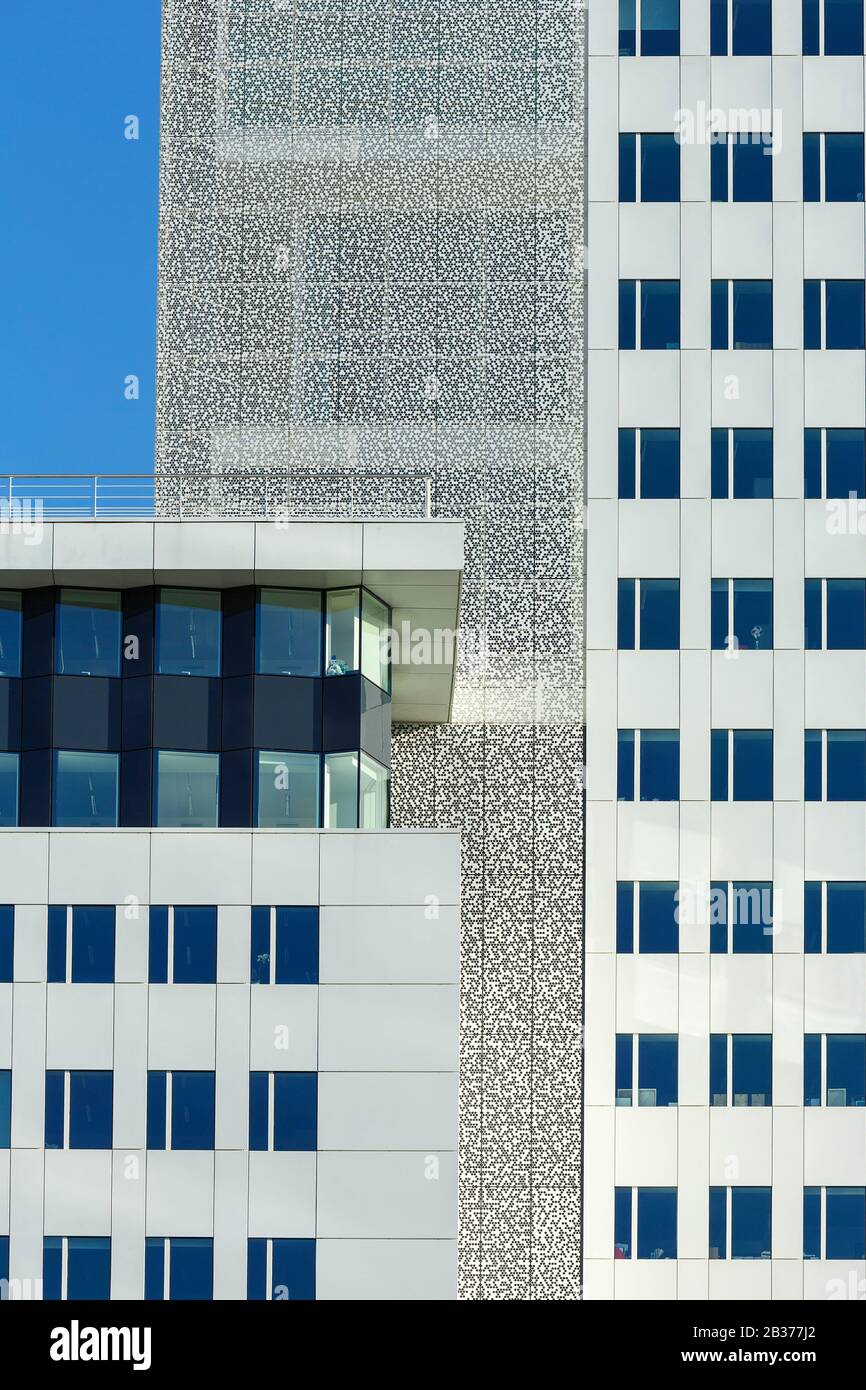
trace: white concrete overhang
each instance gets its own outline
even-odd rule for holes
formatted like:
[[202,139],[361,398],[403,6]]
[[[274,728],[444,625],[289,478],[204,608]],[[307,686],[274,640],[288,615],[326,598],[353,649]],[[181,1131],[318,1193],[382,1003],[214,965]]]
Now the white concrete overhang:
[[227,588],[250,584],[327,588],[365,584],[393,608],[392,625],[400,640],[395,653],[392,696],[394,720],[414,722],[447,722],[450,716],[456,658],[456,639],[464,554],[464,523],[450,520],[182,520],[99,520],[45,522],[0,528],[0,588],[23,589],[49,585],[123,589],[156,585]]

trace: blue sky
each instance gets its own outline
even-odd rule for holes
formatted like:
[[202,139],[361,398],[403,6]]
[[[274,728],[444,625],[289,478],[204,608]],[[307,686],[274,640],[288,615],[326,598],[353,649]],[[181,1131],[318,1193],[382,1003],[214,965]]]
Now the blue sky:
[[[2,0],[0,7],[0,174],[4,206],[0,223],[0,472],[150,472],[153,468],[160,0]],[[125,400],[125,378],[139,376],[139,399]],[[139,140],[124,138],[126,116],[139,118]]]

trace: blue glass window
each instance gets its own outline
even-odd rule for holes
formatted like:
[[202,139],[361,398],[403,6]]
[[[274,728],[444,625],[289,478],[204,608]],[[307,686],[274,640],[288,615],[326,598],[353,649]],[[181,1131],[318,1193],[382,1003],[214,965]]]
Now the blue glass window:
[[267,1151],[269,1147],[269,1072],[251,1072],[249,1080],[249,1147],[251,1151]]
[[863,650],[866,646],[866,581],[859,579],[827,579],[827,648],[833,650]]
[[866,1259],[866,1189],[859,1187],[827,1187],[826,1192],[826,1259]]
[[804,1107],[819,1107],[822,1103],[821,1066],[821,1034],[804,1034]]
[[710,1034],[709,1061],[710,1070],[709,1083],[709,1102],[711,1106],[728,1106],[728,1065],[727,1061],[728,1045],[728,1039],[726,1034]]
[[754,280],[733,280],[733,347],[738,350],[746,349],[755,350],[773,348],[773,316],[772,281]]
[[615,1042],[615,1098],[617,1106],[631,1106],[633,1101],[633,1038],[631,1034],[617,1034]]
[[733,931],[733,952],[737,954],[772,954],[773,926],[773,907],[772,884],[768,882],[734,882],[731,886],[731,893],[728,905],[728,919]]
[[54,754],[53,825],[57,827],[116,827],[118,823],[118,786],[119,758],[117,753],[57,750]]
[[[107,1301],[110,1296],[110,1237],[71,1237],[66,1240],[66,1301],[90,1300]],[[43,1244],[43,1297],[47,1300],[60,1300],[64,1297],[62,1283],[64,1237],[45,1237]]]
[[822,474],[822,430],[815,428],[805,428],[804,433],[804,496],[808,499],[817,499],[823,496]]
[[727,1259],[727,1190],[723,1187],[709,1187],[709,1260]]
[[818,56],[820,52],[820,6],[821,0],[802,0],[802,46],[803,54],[809,56]]
[[52,983],[65,983],[67,979],[67,911],[66,907],[48,906],[47,956],[47,982]]
[[862,350],[866,344],[866,310],[864,306],[864,282],[860,280],[827,280],[825,284],[826,290],[826,322],[825,345],[828,350]]
[[619,133],[619,201],[632,203],[636,201],[637,193],[636,170],[636,155],[638,136],[634,133]]
[[619,801],[634,801],[635,750],[635,741],[634,730],[621,728],[618,733],[617,766],[617,797]]
[[678,1050],[678,1040],[676,1035],[640,1034],[638,1041],[638,1105],[643,1106],[672,1106],[677,1104],[678,1090],[677,1064]]
[[9,1236],[0,1236],[0,1300],[5,1300],[7,1297],[7,1291],[5,1286],[9,1278]]
[[716,56],[767,56],[772,54],[772,11],[771,0],[731,0],[732,30],[730,45],[728,35],[728,0],[711,0],[711,55]]
[[866,431],[859,429],[852,430],[828,429],[826,433],[826,497],[831,498],[847,498],[853,493],[859,499],[866,495]]
[[161,1238],[147,1237],[145,1243],[145,1284],[144,1295],[145,1301],[163,1301],[165,1296],[165,1240]]
[[56,613],[56,670],[58,674],[115,677],[120,676],[121,622],[121,597],[119,592],[62,588],[59,594]]
[[11,1141],[11,1070],[5,1069],[0,1071],[0,1149],[9,1149]]
[[859,56],[864,52],[863,4],[862,0],[824,0],[824,55]]
[[[866,951],[866,883],[837,881],[827,883],[827,954],[860,953]],[[817,887],[820,893],[820,883]]]
[[675,56],[679,54],[679,0],[641,0],[641,55],[646,57],[651,56]]
[[737,133],[730,136],[733,173],[733,202],[772,202],[773,176],[772,139],[768,133],[757,132],[753,133]]
[[636,495],[636,430],[628,428],[620,428],[618,432],[618,495],[620,499],[634,499]]
[[733,801],[773,801],[773,730],[734,730],[733,735]]
[[821,202],[821,134],[808,132],[803,134],[803,194],[804,202]]
[[14,752],[2,752],[0,756],[0,827],[10,827],[17,826],[19,817],[19,754]]
[[616,947],[617,953],[630,954],[634,949],[634,882],[618,881],[616,889]]
[[210,1301],[213,1297],[213,1242],[211,1238],[172,1238],[169,1243],[169,1297],[171,1301]]
[[147,1091],[146,1140],[147,1148],[162,1150],[166,1148],[167,1090],[167,1073],[163,1071],[147,1071]]
[[804,797],[806,801],[821,801],[823,797],[823,781],[822,777],[823,761],[822,735],[820,730],[812,729],[805,729],[804,734]]
[[171,1137],[172,1149],[195,1150],[214,1148],[215,1115],[215,1073],[209,1072],[172,1071]]
[[638,904],[639,914],[639,953],[677,953],[679,949],[678,920],[678,883],[671,881],[641,881],[639,888]]
[[314,907],[277,907],[276,912],[276,961],[275,984],[298,984],[317,983],[319,976],[319,909]]
[[256,667],[258,673],[313,677],[321,674],[323,633],[322,595],[315,591],[289,590],[264,588],[259,590],[257,606]]
[[217,827],[218,820],[219,753],[212,753],[154,750],[155,776],[155,825],[174,827]]
[[217,948],[217,909],[213,907],[175,907],[173,915],[174,948],[173,957],[173,980],[174,984],[195,983],[212,984],[216,982]]
[[4,905],[0,907],[0,983],[12,982],[14,969],[14,906]]
[[614,1237],[614,1259],[630,1259],[632,1255],[632,1189],[627,1187],[615,1187],[615,1196],[614,1221],[615,1226]]
[[712,132],[710,139],[710,166],[711,202],[727,202],[729,198],[729,181],[728,134],[721,132]]
[[636,0],[619,0],[619,56],[636,56],[637,51],[636,20]]
[[641,350],[678,350],[680,346],[680,281],[642,280],[641,285]]
[[251,947],[250,974],[251,984],[271,984],[271,952],[270,907],[254,906],[251,910]]
[[[713,428],[712,433],[712,498],[717,499],[768,499],[773,497],[773,429],[732,429]],[[732,443],[733,491],[730,486],[729,443]]]
[[640,135],[641,179],[641,202],[680,202],[680,145],[673,134],[644,134]]
[[667,729],[655,730],[642,730],[640,734],[640,801],[677,801],[679,797],[679,731]]
[[619,650],[634,650],[636,634],[635,593],[636,580],[631,579],[619,579],[617,589],[617,641]]
[[72,974],[71,979],[73,983],[113,983],[115,976],[115,957],[116,911],[114,907],[96,906],[75,906],[72,910]]
[[864,163],[864,133],[829,132],[824,135],[825,157],[825,201],[830,202],[864,202],[864,178],[866,174]]
[[637,1242],[639,1259],[672,1259],[677,1257],[677,1193],[675,1188],[639,1188],[637,1192]]
[[619,328],[618,342],[620,350],[633,350],[637,349],[636,326],[636,301],[637,285],[635,280],[621,280],[619,282],[618,314]]
[[249,1239],[248,1246],[247,1300],[252,1301],[311,1301],[315,1299],[315,1241],[300,1239],[275,1239],[271,1241],[271,1286],[267,1287],[267,1239]]
[[156,613],[156,633],[157,671],[161,674],[191,675],[217,677],[220,673],[221,623],[220,593],[213,591],[163,588],[159,592]]
[[804,348],[808,350],[820,350],[822,346],[821,303],[821,282],[817,280],[805,280],[804,285]]
[[828,1034],[826,1039],[827,1055],[827,1093],[826,1102],[828,1106],[859,1107],[866,1105],[866,1034]]
[[680,429],[642,429],[640,440],[640,496],[644,499],[665,499],[678,498],[680,494]]
[[804,584],[804,644],[806,650],[820,650],[823,646],[823,587],[821,579],[805,579]]
[[772,1192],[770,1187],[738,1187],[731,1188],[731,1258],[736,1259],[752,1259],[771,1258]]
[[314,753],[262,751],[257,754],[256,771],[256,798],[257,812],[256,825],[260,827],[295,828],[317,827],[320,823],[320,756]]
[[827,801],[866,801],[866,730],[827,730]]
[[820,882],[808,881],[804,885],[804,945],[805,953],[818,954],[822,953],[822,886]]
[[734,579],[733,587],[734,634],[738,647],[742,650],[767,650],[773,648],[773,581],[769,579]]
[[713,729],[711,733],[711,801],[727,801],[729,797],[729,738],[727,730]]
[[620,650],[633,650],[635,646],[635,585],[639,585],[639,613],[640,617],[639,646],[641,650],[676,650],[679,646],[679,580],[636,580],[620,579],[618,583],[618,644]]
[[804,1259],[821,1259],[821,1189],[817,1187],[805,1187],[804,1192],[803,1215],[804,1239]]
[[168,910],[166,906],[152,905],[149,909],[149,932],[148,979],[150,984],[164,984],[168,982]]
[[0,677],[19,677],[21,673],[21,646],[22,624],[21,595],[19,591],[0,590]]
[[274,1076],[274,1150],[279,1151],[315,1151],[317,1142],[317,1072],[276,1072]]
[[738,1106],[764,1107],[772,1105],[772,1035],[755,1035],[735,1034],[732,1038],[732,1077],[733,1105]]
[[69,1147],[73,1149],[111,1149],[113,1129],[113,1073],[109,1071],[74,1071],[69,1074],[70,1099],[69,1118]]
[[709,916],[710,936],[710,952],[714,954],[727,954],[729,946],[728,917],[728,886],[726,882],[713,881],[710,885]]

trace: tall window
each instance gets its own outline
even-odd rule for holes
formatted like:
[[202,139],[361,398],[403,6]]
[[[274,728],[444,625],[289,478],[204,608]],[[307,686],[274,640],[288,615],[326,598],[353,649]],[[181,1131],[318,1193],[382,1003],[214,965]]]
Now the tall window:
[[219,753],[210,753],[155,750],[154,824],[161,827],[216,827],[218,823]]
[[58,674],[115,677],[120,676],[121,642],[121,597],[119,592],[60,588],[56,611],[56,670]]
[[14,591],[0,590],[0,677],[17,677],[21,675],[21,649],[22,627],[21,594]]
[[322,651],[322,597],[320,592],[289,589],[262,588],[258,592],[256,642],[256,670],[263,674],[315,677],[321,673]]
[[217,677],[220,673],[221,623],[221,605],[219,592],[188,589],[161,588],[158,595],[156,618],[157,673]]
[[57,827],[74,827],[95,828],[116,827],[118,823],[119,757],[118,753],[69,750],[57,750],[54,754],[53,787],[53,825]]
[[2,752],[0,756],[0,827],[17,826],[19,818],[19,754],[15,752]]
[[314,827],[320,825],[320,812],[319,808],[321,763],[320,755],[313,753],[259,751],[256,756],[256,825],[260,827],[279,828],[297,828]]

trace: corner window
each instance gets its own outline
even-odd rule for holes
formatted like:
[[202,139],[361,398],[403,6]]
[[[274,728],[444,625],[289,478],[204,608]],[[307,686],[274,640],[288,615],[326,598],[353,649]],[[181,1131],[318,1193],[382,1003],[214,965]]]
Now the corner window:
[[19,677],[21,673],[21,652],[22,620],[21,597],[20,592],[0,590],[0,677]]
[[0,827],[17,826],[19,817],[19,754],[12,752],[0,753]]
[[217,827],[218,821],[219,754],[155,750],[154,825],[161,827]]
[[156,612],[156,669],[159,674],[189,675],[215,677],[220,675],[221,627],[221,605],[219,592],[188,589],[163,588],[159,590]]
[[359,826],[365,829],[386,829],[389,822],[390,792],[390,773],[386,767],[364,753],[361,752],[359,774]]
[[53,825],[57,827],[116,827],[118,823],[118,792],[119,758],[118,753],[107,753],[59,750],[54,752]]
[[322,631],[322,595],[316,591],[263,588],[258,591],[256,642],[256,671],[261,674],[313,677],[321,675]]
[[385,692],[390,691],[390,656],[389,647],[390,611],[388,607],[367,590],[362,590],[361,603],[361,674]]
[[56,608],[55,669],[58,674],[112,677],[120,676],[121,622],[121,597],[119,592],[61,588]]
[[306,828],[319,826],[320,756],[314,753],[261,751],[257,754],[256,777],[257,826],[271,828]]
[[359,669],[359,644],[360,632],[359,593],[358,589],[330,591],[326,596],[325,662],[325,674],[329,676],[345,674]]

